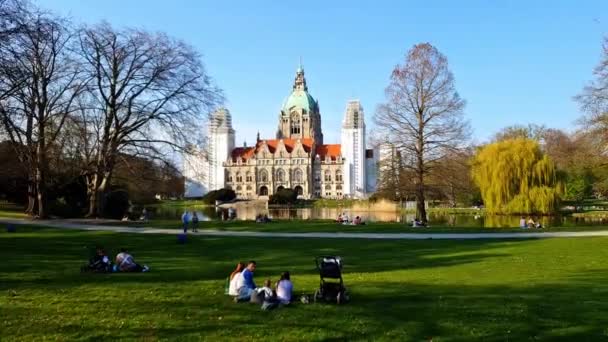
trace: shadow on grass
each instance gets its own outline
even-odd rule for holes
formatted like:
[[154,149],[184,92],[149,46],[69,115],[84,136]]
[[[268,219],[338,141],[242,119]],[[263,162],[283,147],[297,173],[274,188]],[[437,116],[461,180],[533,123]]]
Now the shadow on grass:
[[[255,259],[258,263],[257,278],[276,277],[286,269],[295,275],[316,275],[314,257],[320,255],[339,255],[345,260],[345,273],[391,272],[389,271],[452,266],[478,262],[488,258],[502,257],[504,253],[493,252],[494,246],[499,247],[505,242],[488,240],[451,242],[447,241],[409,241],[405,240],[385,241],[339,240],[333,239],[227,238],[191,237],[185,245],[178,244],[175,236],[165,235],[122,234],[103,232],[66,231],[58,234],[56,230],[38,232],[16,234],[9,237],[4,232],[0,237],[0,257],[5,263],[0,269],[3,274],[15,272],[28,274],[32,277],[13,279],[3,277],[0,288],[10,288],[17,285],[21,287],[28,286],[63,287],[78,286],[91,282],[143,283],[148,282],[223,281],[232,270],[237,262]],[[96,245],[105,247],[112,258],[122,246],[131,251],[138,263],[150,265],[152,272],[144,274],[79,274],[79,268],[87,261]]]
[[[575,259],[575,255],[594,252],[605,240],[558,240],[396,241],[328,240],[317,239],[193,238],[185,245],[178,245],[174,236],[164,236],[91,232],[59,232],[51,230],[25,232],[12,235],[0,233],[0,299],[0,309],[9,330],[34,318],[42,318],[18,330],[10,330],[9,338],[20,331],[22,338],[35,340],[43,336],[59,339],[104,340],[131,339],[217,339],[340,340],[481,340],[485,341],[526,340],[598,340],[607,338],[608,316],[608,273],[603,265],[606,259],[599,249],[596,258]],[[298,291],[312,292],[318,281],[312,257],[323,254],[337,254],[345,259],[345,283],[352,289],[353,301],[345,306],[296,304],[291,308],[261,313],[258,306],[232,303],[223,294],[223,281],[238,260],[257,259],[259,267],[256,277],[259,282],[265,277],[276,278],[281,271],[290,269]],[[80,275],[79,267],[97,243],[114,252],[123,245],[132,251],[137,260],[152,267],[152,273],[142,274]],[[579,272],[563,272],[560,277],[540,282],[526,272],[540,272],[539,278],[546,276],[542,270],[525,268],[535,260],[520,260],[516,253],[529,253],[552,268],[548,260],[559,257],[581,266]],[[497,274],[518,280],[499,285]],[[492,279],[488,283],[472,281],[475,277]],[[587,267],[590,261],[598,262],[596,268]]]

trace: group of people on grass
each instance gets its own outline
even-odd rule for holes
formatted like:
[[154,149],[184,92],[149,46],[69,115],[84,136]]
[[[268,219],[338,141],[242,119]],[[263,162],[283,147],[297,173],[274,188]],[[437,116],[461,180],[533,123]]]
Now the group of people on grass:
[[540,220],[534,221],[534,219],[530,217],[529,216],[527,222],[525,216],[521,216],[520,221],[520,228],[539,228],[537,229],[543,228],[542,223],[541,225]]
[[336,220],[337,223],[345,225],[365,225],[365,223],[360,216],[356,216],[352,221],[349,220],[349,216],[344,212],[340,214],[339,214],[337,219]]
[[281,306],[288,305],[291,303],[293,291],[293,285],[290,279],[290,274],[286,271],[281,274],[280,278],[273,287],[271,279],[266,279],[263,287],[257,287],[254,280],[254,275],[257,265],[255,261],[249,261],[247,264],[243,263],[238,264],[227,280],[227,286],[226,293],[233,297],[235,302],[249,302],[263,305],[261,310],[269,310]]
[[141,265],[136,263],[133,257],[125,248],[121,248],[119,253],[117,254],[113,264],[103,247],[96,247],[95,255],[90,259],[88,264],[82,267],[82,272],[108,273],[113,272],[145,272],[149,271],[149,267],[146,265]]
[[195,210],[191,212],[185,211],[183,212],[181,219],[183,227],[183,233],[187,233],[189,225],[191,224],[191,228],[192,232],[198,232],[199,217],[198,216]]
[[258,223],[267,223],[271,222],[271,220],[267,214],[261,215],[263,214],[258,214],[256,217],[255,222]]

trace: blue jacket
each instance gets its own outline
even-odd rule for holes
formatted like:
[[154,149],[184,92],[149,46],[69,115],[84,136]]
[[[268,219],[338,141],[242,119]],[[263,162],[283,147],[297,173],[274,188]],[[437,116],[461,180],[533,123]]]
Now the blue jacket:
[[249,269],[245,269],[242,273],[244,281],[244,286],[251,289],[255,289],[257,287],[256,286],[253,279],[253,271],[252,273]]

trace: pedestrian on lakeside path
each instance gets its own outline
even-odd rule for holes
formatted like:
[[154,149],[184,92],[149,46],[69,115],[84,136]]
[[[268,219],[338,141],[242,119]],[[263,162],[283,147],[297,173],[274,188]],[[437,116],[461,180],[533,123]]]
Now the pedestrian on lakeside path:
[[183,232],[186,233],[187,233],[189,221],[190,221],[190,216],[188,212],[189,211],[184,211],[184,212],[181,218],[182,220],[183,228]]
[[192,213],[192,219],[191,217],[192,225],[192,231],[194,232],[198,232],[198,227],[199,219],[197,214],[194,210]]

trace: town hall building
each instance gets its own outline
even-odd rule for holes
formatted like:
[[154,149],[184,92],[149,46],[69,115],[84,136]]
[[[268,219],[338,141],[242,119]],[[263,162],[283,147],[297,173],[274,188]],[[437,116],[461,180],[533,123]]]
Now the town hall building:
[[318,103],[309,92],[302,66],[297,69],[291,93],[284,102],[278,117],[278,128],[275,139],[262,139],[258,136],[253,146],[235,147],[235,133],[230,112],[226,109],[220,109],[211,115],[206,145],[184,158],[184,173],[186,180],[186,197],[199,197],[210,191],[225,188],[233,189],[239,199],[265,199],[282,188],[290,188],[297,191],[299,198],[364,198],[376,188],[377,153],[370,149],[366,149],[366,131],[363,108],[358,100],[349,101],[346,106],[341,133],[341,144],[325,144],[321,127],[321,113]]

